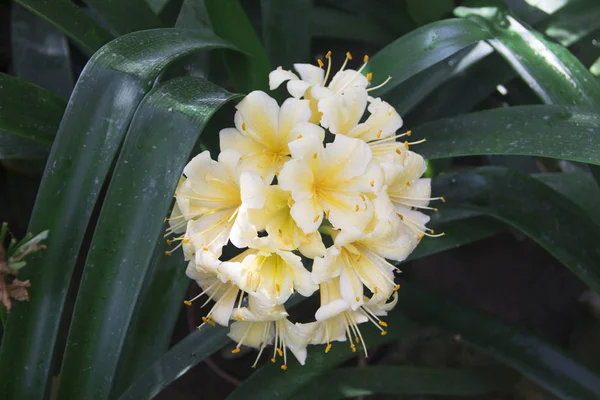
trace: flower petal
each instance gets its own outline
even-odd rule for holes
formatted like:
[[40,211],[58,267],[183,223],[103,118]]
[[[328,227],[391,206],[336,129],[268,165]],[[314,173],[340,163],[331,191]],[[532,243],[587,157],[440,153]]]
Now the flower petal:
[[323,221],[323,209],[318,199],[311,197],[296,201],[290,210],[291,215],[296,223],[305,234],[309,234],[317,230]]
[[246,96],[236,107],[239,112],[246,129],[242,127],[242,131],[269,149],[273,143],[277,143],[278,127],[279,107],[275,99],[274,99],[264,92],[260,91],[253,91]]
[[325,128],[329,129],[333,134],[346,134],[356,127],[360,121],[363,115],[367,105],[367,90],[359,88],[350,88],[345,91],[343,95],[341,94],[330,96],[319,100],[318,109],[322,114],[321,121],[321,125]]
[[292,72],[287,70],[283,70],[281,66],[269,73],[269,86],[270,90],[274,90],[278,88],[282,83],[289,80],[292,81],[299,79],[297,75]]
[[357,310],[363,303],[363,283],[350,265],[346,265],[341,271],[340,276],[340,292],[342,299],[347,302],[352,310]]
[[359,72],[351,69],[346,69],[335,74],[328,86],[329,89],[334,92],[339,94],[344,93],[347,89],[356,87],[366,89],[369,83],[366,77]]
[[324,78],[324,70],[318,67],[311,64],[295,63],[294,67],[300,76],[302,80],[307,82],[312,85],[320,85],[322,86]]

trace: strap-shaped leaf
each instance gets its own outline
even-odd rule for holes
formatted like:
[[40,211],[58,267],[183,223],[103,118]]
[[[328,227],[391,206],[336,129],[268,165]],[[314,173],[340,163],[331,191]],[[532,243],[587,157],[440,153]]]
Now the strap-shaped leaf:
[[405,284],[399,292],[399,304],[403,304],[403,311],[412,319],[423,324],[433,325],[459,336],[463,340],[484,351],[503,363],[519,371],[561,399],[596,399],[600,397],[600,377],[579,362],[566,352],[517,327],[489,314],[457,305],[445,298],[431,294],[411,285]]
[[372,366],[353,368],[344,368],[331,371],[320,376],[309,384],[305,385],[292,396],[289,400],[308,400],[321,398],[331,400],[350,398],[361,396],[379,394],[441,395],[450,396],[471,396],[482,395],[497,390],[507,389],[516,384],[520,378],[519,374],[506,367],[486,367],[455,369],[434,369],[399,366],[377,365]]
[[313,9],[313,0],[261,0],[262,26],[262,38],[271,64],[275,66],[284,66],[287,70],[296,62],[309,62],[310,58],[311,36],[311,17]]
[[74,91],[58,131],[37,197],[29,228],[31,232],[50,231],[46,251],[33,257],[22,272],[25,279],[31,279],[30,302],[16,305],[10,315],[0,351],[0,373],[12,378],[0,380],[0,391],[9,398],[16,397],[41,398],[46,393],[65,298],[73,270],[88,223],[102,185],[139,102],[150,89],[159,73],[173,60],[194,52],[228,46],[224,41],[208,33],[172,29],[137,32],[118,38],[93,56],[82,73]]
[[238,0],[204,0],[204,5],[215,33],[230,42],[246,54],[242,54],[224,51],[224,61],[230,77],[236,90],[242,93],[248,93],[253,90],[268,90],[268,75],[271,69],[267,54],[242,7]]
[[489,39],[490,35],[488,31],[473,21],[457,19],[449,19],[428,24],[401,37],[378,52],[367,65],[364,72],[372,72],[374,85],[385,80],[389,75],[393,78],[388,84],[373,92],[374,97],[380,96],[388,92],[407,79],[443,60],[462,49],[484,39]]
[[59,30],[51,25],[43,19],[15,3],[11,12],[11,31],[12,65],[14,74],[19,77],[42,87],[65,99],[69,98],[73,88],[73,72],[71,68],[70,52],[65,35]]
[[[126,332],[152,258],[152,249],[162,238],[164,231],[163,219],[167,215],[178,180],[203,127],[218,108],[236,96],[200,78],[185,77],[172,80],[150,92],[139,106],[121,150],[96,228],[85,266],[64,357],[59,384],[58,398],[107,398],[115,375]],[[85,368],[93,363],[94,368]]]
[[38,143],[49,148],[52,142],[57,130],[66,105],[65,101],[48,91],[23,80],[0,72],[0,130]]
[[593,107],[600,107],[600,84],[594,80],[592,75],[570,52],[562,46],[552,43],[530,30],[503,9],[497,9],[490,14],[489,9],[482,11],[475,9],[460,8],[456,11],[463,16],[468,16],[489,30],[494,37],[488,41],[505,59],[544,103]]
[[56,0],[50,1],[28,0],[15,0],[15,1],[46,20],[62,31],[77,43],[90,52],[94,52],[115,37],[98,24],[91,16],[87,14],[71,0]]
[[164,27],[163,23],[144,0],[84,0],[85,3],[97,13],[110,28],[118,35],[123,35],[132,32],[146,29],[159,28]]
[[600,161],[600,154],[597,150],[600,146],[600,114],[594,110],[570,107],[541,105],[500,108],[461,115],[424,124],[411,130],[416,138],[427,138],[426,142],[414,148],[425,157],[432,159],[471,155],[493,154],[514,155],[529,155],[585,162],[598,165]]
[[572,271],[575,275],[596,291],[600,293],[600,248],[595,244],[600,229],[577,204],[546,185],[532,178],[504,168],[496,167],[483,167],[464,173],[445,174],[434,180],[434,191],[445,196],[447,205],[452,208],[463,209],[481,212],[500,220],[521,231],[535,241]]

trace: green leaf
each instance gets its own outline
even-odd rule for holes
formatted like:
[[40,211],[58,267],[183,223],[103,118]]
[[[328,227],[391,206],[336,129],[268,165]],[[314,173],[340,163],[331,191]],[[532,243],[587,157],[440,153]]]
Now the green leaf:
[[271,67],[265,50],[238,0],[204,0],[204,4],[208,13],[211,24],[216,34],[230,42],[246,54],[234,53],[230,51],[224,51],[224,60],[234,87],[238,92],[247,93],[253,90],[268,90],[268,77]]
[[584,210],[591,219],[600,227],[600,211],[597,200],[600,198],[600,189],[595,183],[591,176],[583,172],[569,172],[567,173],[553,173],[535,174],[534,177],[570,199]]
[[31,140],[45,146],[51,145],[65,108],[65,101],[46,90],[18,78],[0,73],[0,127],[2,131]]
[[0,159],[4,160],[23,159],[34,159],[45,160],[48,155],[51,146],[41,144],[6,132],[0,131]]
[[59,29],[81,46],[90,52],[94,52],[115,37],[103,28],[90,16],[82,9],[70,0],[14,0],[19,4],[25,7],[46,20]]
[[12,66],[13,71],[16,76],[46,89],[64,99],[68,99],[73,88],[73,74],[70,62],[70,53],[67,41],[64,34],[44,20],[15,3],[12,8],[11,15],[11,32]]
[[442,223],[433,223],[429,225],[437,232],[442,232],[446,235],[435,238],[424,238],[410,256],[407,260],[408,261],[424,257],[444,251],[453,249],[480,240],[490,237],[507,229],[506,225],[496,220],[486,217],[473,217]]
[[600,165],[600,155],[596,150],[600,144],[600,115],[594,111],[573,107],[534,105],[493,109],[467,114],[423,124],[413,129],[413,135],[416,139],[427,138],[426,142],[415,147],[420,154],[429,159],[446,158],[460,156],[490,154],[517,155],[529,155],[579,161]]
[[479,9],[468,9],[460,6],[456,11],[460,16],[467,16],[481,24],[492,33],[493,38],[488,41],[505,59],[545,104],[551,104],[574,105],[592,107],[600,107],[600,85],[593,78],[590,72],[564,47],[547,41],[527,28],[504,10],[494,9],[486,9],[485,13]]
[[600,227],[594,223],[584,211],[572,201],[536,179],[499,167],[484,167],[463,173],[444,174],[434,180],[434,191],[446,198],[445,206],[450,208],[477,211],[493,217],[517,229],[535,241],[567,267],[579,278],[597,292],[600,292],[600,248],[596,247],[595,239],[600,231]]
[[213,327],[206,325],[190,334],[178,343],[158,360],[150,365],[144,374],[138,377],[132,385],[120,396],[118,400],[128,400],[151,399],[160,393],[162,389],[181,376],[192,367],[217,351],[231,341],[227,336],[228,329],[223,327]]
[[[58,398],[108,398],[124,343],[125,335],[152,259],[152,249],[162,237],[165,229],[164,219],[172,202],[172,197],[194,144],[213,113],[226,102],[238,97],[200,78],[184,77],[169,81],[151,91],[140,104],[124,142],[101,212],[86,262],[64,356],[59,384]],[[93,364],[94,368],[85,368]]]
[[399,304],[403,304],[403,311],[412,319],[423,324],[434,325],[456,335],[468,343],[489,354],[501,362],[519,371],[561,399],[596,399],[600,397],[600,377],[588,369],[563,350],[540,339],[530,333],[486,313],[457,305],[447,299],[426,292],[406,283],[399,292]]
[[590,72],[594,75],[596,76],[600,76],[600,56],[593,64],[590,68]]
[[83,0],[87,5],[94,10],[111,29],[118,36],[145,29],[160,28],[164,26],[161,20],[144,0]]
[[418,25],[422,25],[436,21],[448,15],[450,15],[455,5],[453,0],[438,0],[434,2],[423,2],[419,0],[405,0],[410,15]]
[[142,373],[155,361],[166,352],[172,339],[173,332],[190,280],[185,273],[185,264],[182,252],[174,252],[172,256],[166,256],[164,252],[169,249],[164,241],[156,249],[149,269],[146,275],[123,347],[113,393],[120,394],[132,383],[133,379]]
[[[385,45],[394,39],[393,34],[376,22],[368,18],[362,18],[356,15],[334,9],[324,8],[314,8],[311,19],[312,32],[313,38],[320,38],[339,39],[353,41],[381,46]],[[303,62],[310,62],[308,58]]]
[[569,1],[541,24],[539,30],[543,32],[547,36],[557,41],[563,46],[567,47],[573,44],[581,38],[587,35],[600,27],[600,3],[595,0],[573,0]]
[[175,59],[199,51],[228,46],[224,41],[205,32],[166,29],[137,32],[118,38],[93,56],[80,76],[58,131],[32,214],[29,231],[36,232],[48,229],[52,233],[47,243],[48,249],[40,255],[35,255],[23,271],[23,279],[31,279],[30,302],[17,304],[11,313],[0,352],[0,374],[11,375],[11,380],[0,380],[0,391],[8,397],[41,398],[47,390],[61,316],[70,280],[88,222],[107,174],[138,104],[149,90],[162,70]]
[[443,60],[462,49],[482,40],[490,38],[490,33],[476,23],[469,20],[450,19],[432,23],[415,30],[401,37],[378,52],[367,65],[364,72],[372,72],[375,84],[386,79],[389,75],[393,79],[386,85],[372,93],[376,96],[380,96],[388,92],[407,79]]
[[[353,358],[362,350],[362,345],[356,344],[357,353],[353,353],[350,349],[348,343],[332,342],[331,352],[325,353],[325,346],[309,346],[306,365],[302,366],[295,360],[288,359],[288,369],[284,372],[280,370],[280,365],[272,363],[267,363],[242,383],[227,399],[232,400],[244,400],[250,398],[261,399],[265,398],[272,399],[288,399],[291,395],[303,390],[304,385],[344,362]],[[394,312],[384,318],[389,326],[387,336],[381,336],[378,330],[367,324],[361,325],[361,332],[368,348],[392,342],[415,332],[418,327],[399,312]]]
[[434,369],[400,366],[377,365],[357,368],[343,368],[326,373],[301,388],[290,400],[308,400],[319,398],[331,400],[378,394],[444,395],[449,396],[473,396],[486,394],[492,391],[510,388],[518,382],[520,375],[505,367],[484,367],[457,369]]
[[269,59],[272,65],[290,67],[295,63],[305,63],[310,61],[311,30],[311,15],[313,7],[313,0],[261,0],[262,24],[262,36]]

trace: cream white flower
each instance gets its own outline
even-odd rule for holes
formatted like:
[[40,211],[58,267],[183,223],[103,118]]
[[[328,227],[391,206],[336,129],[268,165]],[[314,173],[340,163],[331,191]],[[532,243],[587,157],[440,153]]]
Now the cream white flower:
[[373,293],[372,298],[374,302],[382,302],[391,296],[394,291],[400,288],[394,281],[394,272],[398,269],[385,259],[402,261],[410,254],[417,244],[415,236],[412,231],[405,227],[398,216],[393,215],[386,219],[379,219],[375,218],[366,232],[353,228],[343,230],[335,236],[334,245],[327,249],[324,258],[315,258],[313,266],[312,275],[314,283],[321,283],[332,278],[339,277],[341,297],[354,311],[364,304],[363,292],[365,287]]
[[384,328],[388,326],[383,320],[382,322],[372,310],[373,309],[381,315],[386,311],[381,309],[382,305],[373,305],[373,308],[362,307],[356,310],[352,310],[349,304],[341,298],[339,277],[320,283],[320,289],[321,305],[315,315],[317,322],[311,342],[311,344],[326,344],[325,352],[329,352],[332,346],[331,341],[338,341],[343,342],[348,340],[352,351],[356,352],[356,347],[355,343],[361,343],[367,356],[367,348],[358,325],[368,321],[372,322],[381,332],[384,336],[388,333]]
[[325,251],[325,247],[322,241],[321,234],[317,231],[307,234],[302,231],[296,223],[290,213],[290,208],[293,203],[290,192],[282,190],[280,186],[276,185],[265,187],[265,195],[266,201],[263,208],[248,210],[249,220],[259,231],[266,230],[269,238],[275,248],[290,251],[298,250],[306,257],[311,258],[322,256]]
[[256,365],[265,347],[270,344],[274,345],[272,361],[273,363],[279,355],[283,360],[282,369],[287,369],[287,348],[292,352],[300,364],[304,365],[307,354],[306,348],[315,325],[292,323],[287,319],[288,314],[282,305],[272,306],[266,305],[256,298],[250,297],[248,307],[238,310],[235,317],[238,321],[233,323],[228,336],[238,343],[232,353],[238,353],[242,345],[260,349],[253,367]]
[[[220,153],[218,162],[212,160],[208,151],[203,152],[190,161],[184,170],[185,179],[176,193],[177,208],[181,215],[180,219],[187,221],[186,234],[181,239],[183,244],[191,242],[194,249],[203,249],[212,251],[217,257],[221,255],[222,248],[230,240],[236,247],[243,247],[257,235],[256,229],[248,222],[247,209],[262,207],[265,199],[262,197],[264,182],[257,174],[250,172],[239,172],[238,168],[239,154],[231,149]],[[172,225],[171,230],[175,230],[179,225]]]
[[310,272],[304,268],[301,258],[289,251],[272,248],[270,240],[253,241],[253,245],[261,248],[247,250],[247,255],[241,259],[222,263],[219,268],[220,272],[226,275],[231,279],[244,291],[260,299],[262,303],[274,306],[285,303],[295,291],[304,296],[309,296],[317,290],[318,286],[312,282]]
[[282,169],[279,178],[279,185],[285,190],[291,191],[294,203],[291,208],[291,215],[301,229],[307,234],[316,231],[323,220],[324,213],[333,226],[339,229],[354,227],[362,230],[371,220],[373,213],[371,201],[364,193],[372,192],[380,187],[382,178],[380,168],[371,163],[371,151],[363,141],[339,135],[323,149],[323,144],[311,138],[302,138],[289,144],[293,159],[287,162]]
[[308,123],[311,113],[308,100],[286,99],[280,108],[275,100],[262,91],[254,91],[249,94],[236,106],[235,123],[236,128],[228,128],[220,131],[220,145],[222,151],[234,148],[241,156],[241,168],[258,173],[270,182],[275,174],[277,174],[284,162],[288,160],[290,152],[287,144],[299,137],[313,135],[321,141],[324,137],[324,130],[316,125]]

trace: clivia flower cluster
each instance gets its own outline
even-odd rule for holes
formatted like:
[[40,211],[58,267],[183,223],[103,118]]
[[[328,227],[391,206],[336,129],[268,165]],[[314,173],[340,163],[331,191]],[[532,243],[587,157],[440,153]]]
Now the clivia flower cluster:
[[[369,96],[372,74],[362,75],[368,56],[359,71],[345,68],[351,56],[348,52],[341,70],[331,77],[331,52],[325,56],[328,65],[294,64],[297,74],[278,68],[269,75],[271,91],[285,83],[291,96],[280,105],[263,91],[250,92],[237,106],[233,127],[220,131],[220,154],[215,162],[207,150],[193,158],[185,168],[175,196],[176,202],[167,234],[180,234],[169,242],[178,241],[188,261],[187,275],[198,283],[204,295],[215,303],[203,319],[204,324],[230,326],[229,336],[237,342],[234,354],[242,345],[257,348],[260,356],[267,345],[274,345],[272,360],[283,358],[282,370],[287,368],[287,349],[291,351],[301,364],[305,362],[307,344],[324,344],[327,353],[335,341],[349,341],[352,351],[356,351],[355,341],[366,348],[358,325],[370,321],[385,335],[387,324],[380,318],[396,305],[399,286],[394,279],[396,268],[389,260],[398,262],[407,258],[425,234],[433,237],[433,231],[425,227],[430,218],[419,209],[429,209],[431,180],[421,178],[427,167],[421,156],[409,150],[410,143],[398,139],[410,136],[410,132],[398,133],[403,121],[394,108],[383,100]],[[312,323],[290,323],[284,303],[294,294],[310,296],[320,290],[320,306]],[[227,261],[221,260],[223,249],[230,241],[240,253]],[[303,263],[302,256],[312,262]]]

